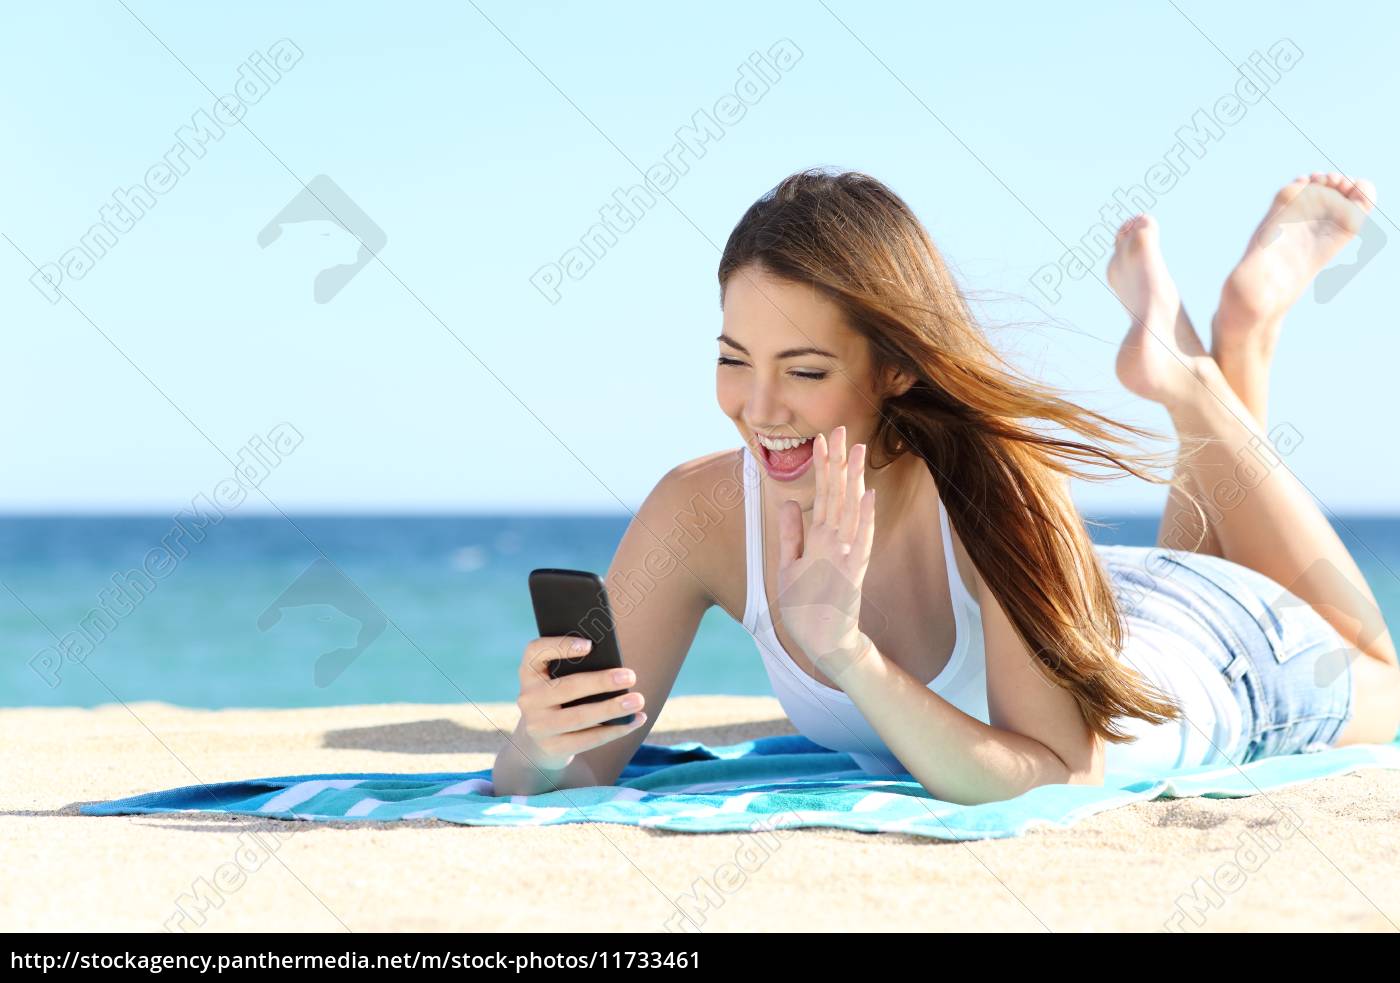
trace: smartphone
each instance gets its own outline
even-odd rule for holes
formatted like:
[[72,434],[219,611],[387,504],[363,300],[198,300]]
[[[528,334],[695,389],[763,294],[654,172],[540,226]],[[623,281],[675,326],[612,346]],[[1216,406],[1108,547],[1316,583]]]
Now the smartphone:
[[[529,583],[539,637],[567,636],[588,638],[592,643],[590,650],[582,655],[550,660],[547,672],[552,680],[575,673],[619,668],[623,666],[605,585],[597,575],[588,571],[542,568],[530,572]],[[594,694],[561,704],[566,707],[609,699],[629,691],[624,688],[613,691]],[[633,723],[636,713],[603,722],[610,725]]]

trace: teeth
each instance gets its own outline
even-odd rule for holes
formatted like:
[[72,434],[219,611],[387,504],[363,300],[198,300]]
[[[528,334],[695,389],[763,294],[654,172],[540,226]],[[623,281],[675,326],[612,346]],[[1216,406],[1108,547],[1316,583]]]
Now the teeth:
[[778,439],[776,440],[767,438],[762,435],[756,434],[756,439],[765,447],[771,450],[787,450],[800,446],[813,438],[793,439]]

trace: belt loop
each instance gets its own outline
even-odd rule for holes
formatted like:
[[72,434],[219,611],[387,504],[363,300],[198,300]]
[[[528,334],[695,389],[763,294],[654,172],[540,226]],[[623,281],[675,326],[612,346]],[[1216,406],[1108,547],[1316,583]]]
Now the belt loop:
[[1224,673],[1231,683],[1236,682],[1247,671],[1249,664],[1248,660],[1243,652],[1237,652],[1226,667]]

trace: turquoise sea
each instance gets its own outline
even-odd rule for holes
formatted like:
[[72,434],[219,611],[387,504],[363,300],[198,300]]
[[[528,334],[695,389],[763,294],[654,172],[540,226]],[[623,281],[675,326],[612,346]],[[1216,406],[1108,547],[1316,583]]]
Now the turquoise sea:
[[[517,694],[516,671],[526,642],[536,634],[526,577],[534,567],[566,567],[605,573],[629,517],[540,516],[227,518],[204,529],[200,540],[171,538],[171,517],[0,517],[0,636],[4,645],[0,706],[75,705],[154,700],[196,707],[280,707],[389,702],[513,701]],[[673,691],[679,695],[710,694],[768,695],[768,683],[752,640],[723,611],[708,612]],[[1392,627],[1400,625],[1400,518],[1356,516],[1334,521],[1360,562]],[[1099,542],[1151,545],[1156,532],[1155,519],[1094,517],[1113,528],[1090,528]],[[158,550],[149,578],[141,570],[153,548]],[[319,559],[323,551],[351,583]]]

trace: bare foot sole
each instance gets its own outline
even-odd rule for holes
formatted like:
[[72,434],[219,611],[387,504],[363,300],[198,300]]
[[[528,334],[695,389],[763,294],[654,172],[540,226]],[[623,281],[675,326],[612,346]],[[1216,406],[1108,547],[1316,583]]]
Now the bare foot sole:
[[1220,304],[1212,325],[1212,353],[1228,378],[1234,365],[1243,359],[1271,358],[1283,316],[1317,274],[1360,231],[1375,202],[1375,187],[1366,180],[1353,181],[1338,173],[1318,173],[1298,178],[1279,191],[1248,245],[1244,255],[1223,286]]
[[1131,324],[1115,361],[1118,378],[1132,393],[1168,406],[1191,395],[1191,388],[1200,385],[1199,370],[1211,359],[1185,313],[1176,286],[1169,273],[1160,249],[1158,225],[1153,217],[1139,214],[1125,222],[1116,235],[1115,249],[1107,267],[1107,280],[1131,317]]

